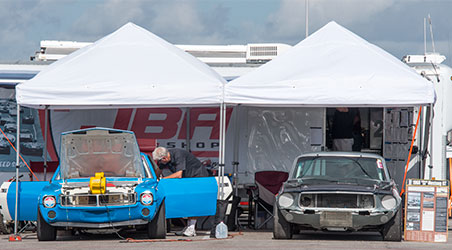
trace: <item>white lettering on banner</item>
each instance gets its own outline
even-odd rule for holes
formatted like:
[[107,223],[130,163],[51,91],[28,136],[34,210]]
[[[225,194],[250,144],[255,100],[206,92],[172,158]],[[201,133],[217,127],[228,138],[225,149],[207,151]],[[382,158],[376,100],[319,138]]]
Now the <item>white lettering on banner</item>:
[[[16,162],[14,161],[0,161],[0,168],[15,168],[16,166]],[[20,165],[20,167],[24,167],[26,165],[22,162],[18,165]]]
[[[195,149],[193,148],[200,149],[214,149],[218,150],[219,144],[219,142],[191,142],[191,149]],[[159,146],[163,146],[169,148],[187,148],[187,145],[185,141],[179,141],[163,141],[163,143],[159,142],[156,144]]]
[[[187,116],[185,109],[175,108],[148,108],[144,109],[136,109],[135,115],[132,109],[120,109],[118,111],[114,127],[121,129],[130,129],[135,132],[138,139],[156,139],[158,144],[170,148],[187,148]],[[199,157],[218,157],[219,137],[219,108],[190,108],[190,126],[189,130],[190,148],[195,155]],[[227,108],[227,123],[228,125],[232,112],[232,108]],[[132,126],[128,127],[131,122]]]
[[[130,120],[133,119],[131,130],[135,132],[137,138],[152,139],[181,140],[185,140],[187,136],[186,112],[179,108],[149,108],[145,109],[137,109],[135,115],[132,117],[133,109],[120,109],[118,111],[114,127],[120,129],[127,129]],[[219,140],[219,108],[192,108],[190,111],[190,139],[197,137],[203,138],[204,136],[208,140]],[[227,121],[228,123],[233,109],[229,107],[227,114]],[[199,135],[194,135],[199,132]]]

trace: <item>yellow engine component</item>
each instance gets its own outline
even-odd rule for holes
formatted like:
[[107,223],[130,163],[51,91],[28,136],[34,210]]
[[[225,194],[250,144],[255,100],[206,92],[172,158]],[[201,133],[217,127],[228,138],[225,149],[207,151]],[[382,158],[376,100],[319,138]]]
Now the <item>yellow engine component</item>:
[[104,176],[104,172],[98,172],[94,174],[96,175],[95,176],[90,178],[90,182],[89,184],[90,190],[92,194],[105,194],[106,190],[106,179]]

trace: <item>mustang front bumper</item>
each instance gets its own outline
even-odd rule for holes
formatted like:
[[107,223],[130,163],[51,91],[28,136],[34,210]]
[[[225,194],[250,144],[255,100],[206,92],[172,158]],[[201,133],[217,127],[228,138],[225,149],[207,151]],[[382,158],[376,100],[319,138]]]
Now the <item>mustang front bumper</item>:
[[396,210],[383,211],[363,210],[358,210],[328,209],[313,209],[308,212],[306,211],[290,209],[280,209],[281,212],[285,219],[290,223],[296,224],[320,230],[323,229],[340,229],[356,231],[368,227],[377,227],[386,223],[396,214]]
[[58,205],[53,208],[46,208],[40,205],[40,210],[43,217],[50,225],[60,227],[73,227],[96,228],[102,228],[137,225],[145,224],[152,220],[160,203],[155,203],[149,206],[145,206],[138,202],[134,205],[120,206],[82,207],[65,207]]

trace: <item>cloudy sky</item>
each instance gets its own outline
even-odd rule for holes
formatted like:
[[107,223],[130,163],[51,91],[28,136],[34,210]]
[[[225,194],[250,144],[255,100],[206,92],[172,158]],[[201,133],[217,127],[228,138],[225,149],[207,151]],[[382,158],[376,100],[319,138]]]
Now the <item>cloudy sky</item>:
[[[47,40],[94,41],[112,32],[129,21],[141,26],[174,44],[239,44],[269,42],[278,42],[293,45],[305,38],[305,0],[109,0],[0,0],[0,62],[9,62],[26,61],[39,49],[39,41]],[[431,14],[436,51],[446,55],[446,64],[452,65],[452,0],[309,0],[309,29],[311,33],[333,20],[360,36],[384,49],[398,58],[404,55],[424,53],[424,18]],[[432,51],[430,34],[428,34],[427,50]]]

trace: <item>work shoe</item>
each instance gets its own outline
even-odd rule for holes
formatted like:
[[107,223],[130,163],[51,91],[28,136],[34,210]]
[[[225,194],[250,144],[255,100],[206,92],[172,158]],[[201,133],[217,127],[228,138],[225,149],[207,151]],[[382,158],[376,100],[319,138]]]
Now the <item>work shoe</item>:
[[176,237],[177,236],[181,236],[192,237],[196,236],[195,228],[192,226],[193,227],[187,226],[181,231],[175,232]]
[[190,237],[195,237],[196,235],[195,229],[194,226],[189,226],[191,227],[187,227],[183,232],[183,236]]

